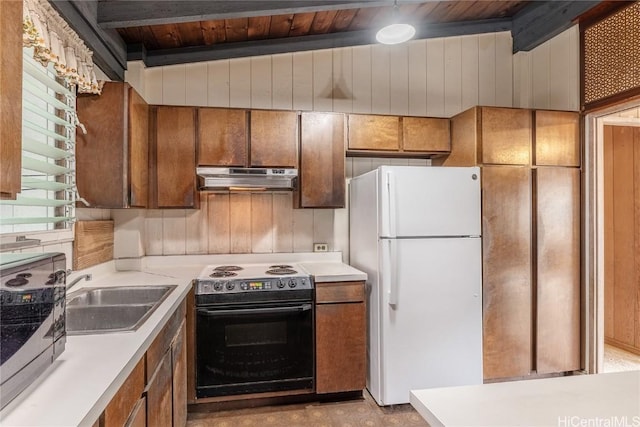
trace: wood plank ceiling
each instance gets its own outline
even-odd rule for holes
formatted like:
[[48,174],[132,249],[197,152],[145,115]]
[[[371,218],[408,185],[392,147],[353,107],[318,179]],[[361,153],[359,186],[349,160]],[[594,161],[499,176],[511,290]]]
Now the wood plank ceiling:
[[[228,43],[285,38],[368,30],[374,33],[388,21],[392,12],[392,6],[386,6],[298,13],[282,15],[246,17],[120,28],[116,29],[127,44],[142,44],[147,51],[200,46],[210,46]],[[430,23],[448,23],[512,17],[531,1],[483,1],[454,2],[450,1],[434,1],[399,5],[399,13],[408,22],[418,25]]]
[[[122,80],[127,61],[143,60],[148,67],[202,61],[371,44],[375,43],[375,33],[391,19],[394,0],[187,0],[173,1],[109,0],[50,0],[52,4],[94,52],[94,61],[111,79]],[[511,31],[514,52],[531,49],[555,36],[577,22],[580,16],[601,3],[619,3],[614,1],[584,0],[465,0],[398,0],[399,15],[416,27],[416,39]]]

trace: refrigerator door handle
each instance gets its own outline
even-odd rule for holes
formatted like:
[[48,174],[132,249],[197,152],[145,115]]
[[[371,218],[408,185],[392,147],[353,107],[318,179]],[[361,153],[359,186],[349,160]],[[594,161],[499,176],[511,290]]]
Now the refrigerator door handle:
[[395,308],[398,302],[398,291],[397,268],[397,241],[393,239],[389,239],[389,271],[390,273],[388,303],[391,306]]
[[388,227],[389,237],[395,238],[397,233],[396,230],[397,219],[396,216],[397,209],[396,208],[396,183],[395,176],[392,171],[388,171],[386,175],[387,175],[387,182],[388,204]]

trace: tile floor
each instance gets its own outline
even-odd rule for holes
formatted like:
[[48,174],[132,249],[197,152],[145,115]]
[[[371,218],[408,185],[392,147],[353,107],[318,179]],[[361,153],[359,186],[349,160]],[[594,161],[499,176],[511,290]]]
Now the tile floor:
[[429,426],[420,415],[408,404],[382,408],[381,409],[366,391],[364,399],[341,402],[319,403],[308,403],[291,405],[275,406],[209,413],[189,413],[187,427],[226,427],[255,426],[294,427],[377,427],[424,427]]
[[604,357],[604,372],[617,372],[633,370],[640,370],[640,356],[610,345],[605,344]]

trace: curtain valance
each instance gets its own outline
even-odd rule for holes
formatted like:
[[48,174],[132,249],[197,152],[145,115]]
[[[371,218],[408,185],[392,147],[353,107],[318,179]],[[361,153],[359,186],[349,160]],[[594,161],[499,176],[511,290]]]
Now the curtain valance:
[[71,84],[77,85],[78,93],[100,93],[103,83],[97,81],[92,60],[93,53],[70,27],[66,22],[52,7],[47,0],[23,0],[23,46],[34,48],[34,58],[46,68],[52,62],[58,76]]

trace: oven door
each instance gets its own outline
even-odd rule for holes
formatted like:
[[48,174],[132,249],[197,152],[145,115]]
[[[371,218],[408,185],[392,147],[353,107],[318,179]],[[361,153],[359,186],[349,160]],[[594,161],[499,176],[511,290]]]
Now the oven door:
[[197,307],[196,340],[196,393],[198,398],[300,389],[313,389],[314,358],[313,319],[312,303],[287,302],[274,304]]

